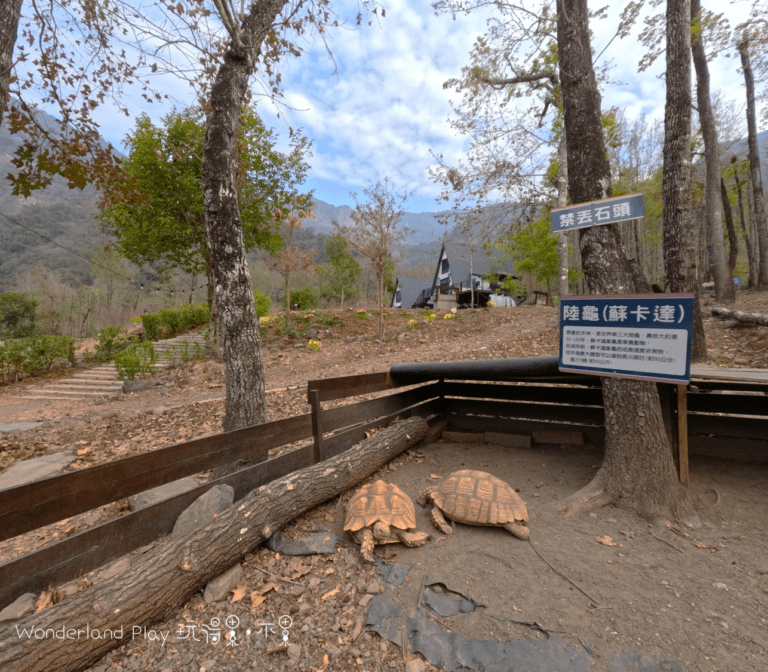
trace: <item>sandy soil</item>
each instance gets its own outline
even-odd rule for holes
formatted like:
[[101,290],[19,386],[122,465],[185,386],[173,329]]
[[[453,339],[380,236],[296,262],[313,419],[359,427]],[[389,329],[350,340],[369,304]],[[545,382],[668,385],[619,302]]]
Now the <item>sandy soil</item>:
[[[572,670],[585,655],[592,671],[623,669],[615,657],[623,651],[644,652],[644,670],[765,671],[768,654],[768,538],[763,528],[768,512],[768,469],[764,466],[693,457],[691,461],[691,490],[704,526],[697,530],[644,520],[613,506],[572,521],[556,511],[557,502],[589,482],[602,457],[595,446],[554,446],[529,450],[438,442],[408,451],[376,475],[399,485],[413,497],[455,469],[471,467],[494,473],[518,488],[530,511],[531,543],[520,541],[503,530],[455,525],[455,534],[446,537],[432,527],[427,509],[417,508],[418,528],[430,532],[434,539],[418,550],[392,544],[375,551],[385,561],[412,565],[403,583],[384,594],[403,612],[394,622],[403,634],[431,579],[486,606],[450,617],[432,613],[432,621],[460,636],[496,642],[524,639],[537,646],[562,640],[573,656]],[[374,568],[361,563],[356,547],[343,545],[332,555],[293,558],[262,549],[245,557],[242,583],[226,603],[206,605],[200,593],[153,631],[169,635],[165,645],[141,634],[106,656],[93,670],[365,670],[373,672],[419,668],[413,642],[407,640],[405,649],[362,627],[372,602],[386,584]],[[320,352],[308,351],[305,338],[279,335],[277,322],[264,328],[269,413],[272,420],[309,411],[303,396],[307,379],[380,371],[397,362],[543,355],[557,353],[557,312],[549,307],[523,307],[512,310],[462,311],[455,319],[427,321],[418,311],[391,311],[387,319],[388,342],[356,339],[375,334],[375,320],[348,315],[321,337]],[[50,403],[23,399],[20,394],[33,380],[0,389],[0,413],[4,422],[40,420],[37,429],[0,435],[0,469],[33,456],[66,449],[82,451],[73,469],[166,445],[218,430],[222,415],[223,373],[221,364],[209,360],[171,370],[163,390],[146,391],[112,402]],[[742,327],[709,316],[705,321],[711,364],[768,368],[768,327]],[[0,544],[2,561],[115,515],[125,508],[120,503]],[[296,520],[282,533],[290,540],[322,528],[343,536],[344,504],[350,492]],[[178,638],[179,622],[201,625],[229,615],[240,618],[238,647]],[[282,643],[279,626],[266,630],[258,624],[276,623],[281,615],[291,615],[290,650],[270,653]],[[768,296],[742,293],[736,308],[768,314]],[[552,670],[543,652],[540,670]],[[503,665],[495,669],[529,669]]]

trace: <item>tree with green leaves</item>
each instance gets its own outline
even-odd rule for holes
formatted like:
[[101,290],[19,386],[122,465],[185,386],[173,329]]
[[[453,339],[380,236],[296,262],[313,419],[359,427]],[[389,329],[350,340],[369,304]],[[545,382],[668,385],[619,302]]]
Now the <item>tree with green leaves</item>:
[[19,292],[7,292],[0,295],[0,338],[21,338],[34,335],[37,330],[36,319],[36,301]]
[[[559,237],[551,232],[551,217],[547,215],[538,219],[509,237],[508,242],[500,245],[508,250],[515,263],[515,268],[517,272],[535,277],[536,281],[545,283],[548,293],[552,292],[551,282],[560,276],[560,267],[558,255]],[[577,271],[571,267],[568,271],[567,279],[571,281],[577,279]]]
[[[145,115],[140,116],[127,139],[128,155],[121,165],[122,180],[108,189],[103,205],[101,217],[106,230],[117,237],[117,248],[124,257],[138,266],[148,264],[164,276],[174,269],[179,269],[193,276],[202,275],[208,279],[209,302],[213,291],[213,269],[207,242],[201,185],[205,122],[200,108],[191,108],[182,112],[173,112],[164,118],[162,126],[157,126]],[[310,194],[299,195],[298,187],[306,177],[309,142],[295,133],[288,154],[275,149],[277,138],[272,130],[266,128],[253,107],[244,109],[240,127],[240,179],[238,185],[245,247],[248,252],[258,248],[275,253],[281,245],[280,226],[284,223],[293,204],[303,207],[309,202]]]
[[340,298],[341,307],[343,311],[345,297],[349,298],[355,295],[361,272],[360,265],[349,250],[349,246],[343,235],[337,233],[332,235],[324,236],[326,258],[326,262],[317,268],[317,272],[322,286],[329,295]]

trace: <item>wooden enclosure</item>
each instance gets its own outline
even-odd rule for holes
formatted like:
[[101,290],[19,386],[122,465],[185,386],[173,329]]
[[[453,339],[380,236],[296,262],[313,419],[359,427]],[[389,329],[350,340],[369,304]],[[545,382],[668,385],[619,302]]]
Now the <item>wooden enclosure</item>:
[[[307,394],[312,413],[216,435],[208,436],[0,491],[0,542],[164,484],[247,457],[251,466],[139,511],[132,512],[0,565],[0,610],[25,592],[35,592],[65,583],[170,533],[179,514],[213,485],[228,484],[235,489],[235,502],[260,485],[341,453],[360,442],[369,433],[398,419],[420,414],[433,428],[429,440],[437,440],[442,431],[527,435],[544,431],[579,431],[588,442],[599,445],[604,441],[602,394],[598,377],[562,374],[543,375],[535,370],[521,375],[488,375],[492,382],[482,379],[483,371],[457,374],[463,379],[447,379],[436,373],[414,371],[409,376],[385,372],[308,382]],[[768,461],[768,388],[768,384],[704,381],[686,395],[689,452],[736,459]],[[672,386],[659,386],[673,445],[678,402]],[[269,459],[269,450],[297,443],[301,446]],[[328,402],[363,396],[375,397],[329,407]]]

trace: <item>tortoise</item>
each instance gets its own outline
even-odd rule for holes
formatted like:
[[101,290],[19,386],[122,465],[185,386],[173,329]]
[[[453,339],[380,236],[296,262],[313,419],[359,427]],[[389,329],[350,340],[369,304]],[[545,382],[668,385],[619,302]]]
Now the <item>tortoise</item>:
[[361,544],[361,554],[365,561],[374,563],[373,549],[375,545],[401,542],[410,547],[422,546],[430,537],[427,533],[414,531],[416,523],[415,509],[411,498],[395,485],[378,479],[375,483],[364,485],[348,502],[344,530],[349,531],[355,542]]
[[477,526],[501,526],[517,537],[524,540],[529,538],[530,530],[525,526],[529,519],[526,505],[513,488],[500,479],[486,472],[474,470],[459,470],[451,474],[438,485],[425,491],[418,500],[423,507],[431,499],[434,505],[431,514],[434,525],[445,534],[452,534],[453,529],[446,521],[443,514],[454,521]]

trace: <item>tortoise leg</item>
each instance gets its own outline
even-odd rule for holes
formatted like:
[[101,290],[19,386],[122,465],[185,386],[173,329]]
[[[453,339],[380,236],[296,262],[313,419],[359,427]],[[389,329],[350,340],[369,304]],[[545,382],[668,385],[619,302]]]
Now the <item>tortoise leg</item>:
[[374,563],[375,559],[373,552],[375,544],[374,536],[372,531],[369,527],[361,531],[362,540],[361,541],[361,554],[364,560],[369,563]]
[[430,487],[419,495],[417,499],[418,503],[423,507],[431,500],[431,496],[433,492],[434,488]]
[[508,530],[512,534],[516,537],[522,540],[528,540],[530,535],[530,530],[526,526],[516,522],[509,522],[504,524],[504,528]]
[[431,512],[432,521],[437,528],[441,530],[444,534],[448,535],[453,533],[453,529],[447,522],[441,510],[436,506],[434,506]]
[[395,534],[402,543],[409,547],[417,547],[426,543],[429,539],[430,535],[424,532],[409,532],[401,530],[394,530]]

